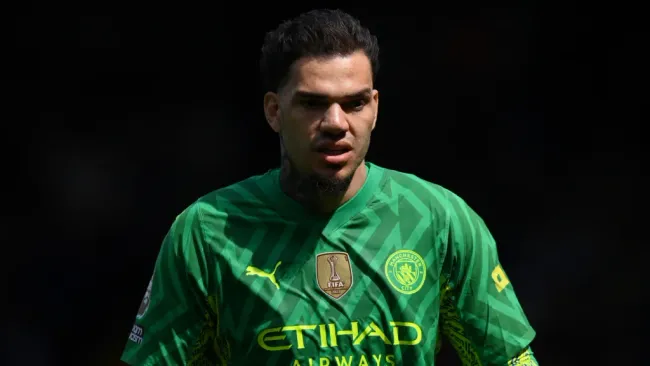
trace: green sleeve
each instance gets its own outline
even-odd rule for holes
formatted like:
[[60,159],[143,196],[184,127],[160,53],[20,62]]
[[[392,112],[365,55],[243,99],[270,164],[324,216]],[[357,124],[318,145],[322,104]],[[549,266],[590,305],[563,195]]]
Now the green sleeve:
[[218,335],[217,327],[218,323],[216,299],[210,295],[209,289],[216,286],[209,281],[214,259],[210,254],[201,225],[199,205],[195,203],[177,217],[162,244],[155,266],[152,278],[138,312],[121,359],[129,365],[191,365],[207,361],[218,365],[219,343],[214,340]]
[[441,323],[442,333],[448,338],[465,365],[505,365],[525,352],[535,336],[535,332],[529,323],[515,294],[514,288],[499,261],[496,244],[484,222],[461,198],[449,193],[449,213],[447,219],[447,250],[443,273],[441,307]]

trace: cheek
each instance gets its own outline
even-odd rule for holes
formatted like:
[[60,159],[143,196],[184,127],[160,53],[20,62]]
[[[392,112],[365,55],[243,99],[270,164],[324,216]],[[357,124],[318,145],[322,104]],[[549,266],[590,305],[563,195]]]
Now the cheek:
[[355,122],[351,124],[351,132],[360,140],[365,140],[369,139],[370,135],[373,130],[374,126],[374,116],[372,113],[368,113],[368,115],[364,115],[363,118],[358,118]]
[[316,135],[318,123],[314,122],[315,118],[308,118],[312,116],[300,115],[296,114],[291,116],[284,121],[285,123],[283,127],[287,129],[287,132],[294,136],[302,141],[308,141]]
[[311,147],[311,141],[313,140],[314,134],[309,124],[300,122],[295,120],[285,120],[282,127],[282,134],[285,146],[294,159],[303,159],[305,154]]

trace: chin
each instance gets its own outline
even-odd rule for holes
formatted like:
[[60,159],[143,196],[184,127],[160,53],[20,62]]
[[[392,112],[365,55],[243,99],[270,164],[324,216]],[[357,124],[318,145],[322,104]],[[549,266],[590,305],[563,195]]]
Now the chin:
[[349,164],[344,165],[329,165],[321,166],[315,169],[314,168],[314,173],[325,178],[346,180],[353,175],[354,171],[353,167]]
[[318,190],[324,193],[342,193],[346,191],[350,183],[351,183],[354,171],[350,166],[329,166],[327,167],[320,167],[314,170],[310,179]]

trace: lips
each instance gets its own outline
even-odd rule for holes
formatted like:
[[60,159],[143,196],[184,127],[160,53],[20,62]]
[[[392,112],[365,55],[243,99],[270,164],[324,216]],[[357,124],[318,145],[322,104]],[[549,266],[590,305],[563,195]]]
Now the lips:
[[340,166],[344,165],[351,159],[352,155],[352,149],[350,145],[344,144],[329,144],[320,146],[317,150],[322,161],[329,165],[333,165]]
[[344,142],[339,142],[335,143],[325,143],[318,145],[316,150],[321,153],[332,155],[338,155],[343,154],[351,150],[352,150],[352,146]]
[[350,151],[350,149],[344,148],[322,148],[317,150],[319,151],[317,152],[324,154],[337,156],[335,155],[341,155],[349,151]]

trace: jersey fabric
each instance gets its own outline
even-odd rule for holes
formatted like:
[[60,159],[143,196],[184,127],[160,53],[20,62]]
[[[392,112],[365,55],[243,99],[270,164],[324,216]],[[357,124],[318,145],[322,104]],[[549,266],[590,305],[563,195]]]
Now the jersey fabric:
[[[417,177],[366,163],[368,173],[365,183],[356,195],[327,217],[311,214],[280,190],[278,169],[218,190],[199,199],[178,216],[162,244],[153,275],[121,359],[130,365],[301,365],[308,366],[347,365],[434,365],[439,338],[446,335],[465,365],[536,364],[528,348],[535,335],[514,293],[513,286],[499,262],[495,242],[480,217],[452,192]],[[511,361],[520,355],[522,362]]]

